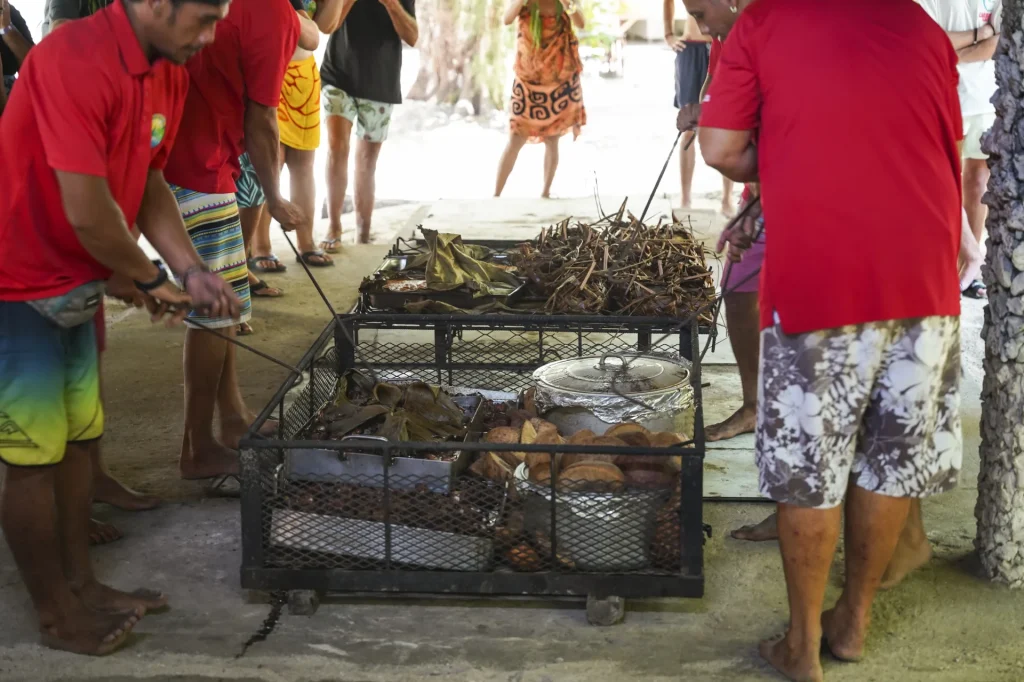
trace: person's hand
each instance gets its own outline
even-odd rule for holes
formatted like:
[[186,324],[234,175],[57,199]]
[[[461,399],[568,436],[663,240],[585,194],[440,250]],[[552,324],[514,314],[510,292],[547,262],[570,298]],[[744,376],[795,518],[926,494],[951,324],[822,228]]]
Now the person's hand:
[[728,247],[727,258],[734,263],[742,260],[743,254],[752,246],[757,230],[757,219],[761,216],[760,204],[745,213],[741,212],[727,224],[718,241],[715,251],[720,254]]
[[150,298],[140,290],[130,278],[124,275],[115,273],[107,282],[106,289],[106,295],[121,301],[136,308],[148,307],[146,299]]
[[676,52],[682,52],[686,47],[686,43],[683,38],[672,34],[666,34],[665,37],[666,42],[671,49]]
[[701,111],[701,107],[700,103],[692,103],[684,105],[680,108],[677,114],[677,130],[681,132],[688,132],[696,129],[699,121]]
[[144,295],[144,303],[151,315],[151,322],[156,323],[163,320],[167,326],[174,326],[180,324],[187,315],[192,305],[192,298],[180,289],[171,281],[168,281]]
[[[288,231],[292,231],[298,228],[312,225],[312,217],[307,215],[303,209],[297,205],[289,201],[282,199],[272,202],[268,202],[267,206],[271,216],[280,223],[283,230]],[[380,0],[382,2],[391,0]]]
[[0,29],[5,28],[12,25],[11,7],[10,6],[9,0],[0,0]]
[[241,304],[231,285],[217,274],[203,270],[190,273],[183,279],[187,294],[191,297],[192,307],[206,316],[214,318],[229,318],[236,319],[240,316]]

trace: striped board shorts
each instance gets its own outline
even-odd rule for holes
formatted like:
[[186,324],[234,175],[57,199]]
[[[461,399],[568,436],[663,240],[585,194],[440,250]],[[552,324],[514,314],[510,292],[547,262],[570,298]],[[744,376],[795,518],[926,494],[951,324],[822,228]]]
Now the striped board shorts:
[[251,302],[245,249],[235,194],[206,194],[171,185],[187,230],[194,247],[207,266],[231,285],[241,304],[241,316],[237,319],[203,317],[194,311],[190,313],[188,319],[212,328],[228,328],[247,321],[251,318]]

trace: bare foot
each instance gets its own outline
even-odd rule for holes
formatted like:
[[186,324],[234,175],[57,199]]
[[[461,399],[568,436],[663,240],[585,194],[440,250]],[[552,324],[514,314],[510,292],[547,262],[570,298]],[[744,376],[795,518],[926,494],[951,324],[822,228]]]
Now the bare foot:
[[90,519],[89,526],[89,541],[91,546],[96,546],[108,544],[120,539],[124,536],[119,529],[112,525],[101,522],[95,519]]
[[94,479],[94,502],[105,503],[125,511],[142,511],[154,509],[161,504],[161,500],[157,497],[141,494],[129,488],[105,473],[99,473]]
[[777,514],[774,512],[758,524],[751,525],[747,525],[733,531],[731,535],[734,539],[755,542],[769,541],[778,539]]
[[214,441],[199,448],[191,448],[186,435],[183,445],[179,466],[182,479],[187,480],[204,480],[226,475],[237,475],[240,470],[238,452],[228,448]]
[[824,677],[819,655],[817,650],[809,653],[796,651],[789,643],[788,635],[762,641],[759,646],[759,652],[762,658],[785,677],[796,682],[823,682]]
[[823,613],[821,617],[823,640],[831,654],[839,660],[847,662],[856,662],[862,659],[868,626],[868,622],[860,623],[854,623],[852,617],[840,602],[834,608]]
[[706,441],[713,442],[729,439],[742,434],[754,432],[756,425],[756,407],[745,405],[724,421],[718,424],[711,425],[706,428],[705,435]]
[[[224,446],[233,449],[238,449],[240,442],[245,435],[255,419],[255,415],[249,415],[245,417],[232,417],[222,420],[220,427],[221,433],[220,438]],[[259,435],[269,437],[276,435],[279,423],[273,419],[267,419],[257,432]]]
[[125,643],[132,629],[144,614],[138,611],[131,611],[112,614],[92,612],[82,606],[76,615],[64,618],[59,622],[45,622],[40,626],[41,643],[48,648],[84,655],[104,656],[114,652]]
[[168,604],[168,598],[160,592],[146,589],[138,589],[131,593],[123,592],[95,581],[75,591],[85,606],[94,611],[102,613],[140,612],[144,616],[146,612],[165,608]]
[[735,214],[735,209],[730,201],[723,201],[721,208],[721,212],[726,219],[731,219]]
[[692,206],[692,201],[689,199],[683,199],[681,202],[681,208],[684,209],[690,209]]
[[926,564],[932,558],[933,553],[929,543],[926,539],[918,545],[910,545],[901,541],[898,545],[882,579],[879,589],[888,590],[898,585],[912,572]]

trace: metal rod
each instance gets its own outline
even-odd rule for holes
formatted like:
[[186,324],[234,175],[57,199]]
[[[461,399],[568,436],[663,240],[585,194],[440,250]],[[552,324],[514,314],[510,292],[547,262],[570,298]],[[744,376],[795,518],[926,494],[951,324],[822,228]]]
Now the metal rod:
[[252,353],[262,358],[280,366],[290,371],[293,376],[302,376],[302,371],[296,367],[288,364],[273,357],[266,353],[259,350],[228,335],[224,334],[197,321],[189,319],[188,324],[194,326],[203,331],[223,339]]
[[[638,222],[643,223],[645,217],[654,198],[656,193],[674,153],[676,147],[683,133],[682,131],[679,131],[673,143],[669,154],[658,177]],[[689,148],[696,136],[694,135],[684,148],[684,150]]]

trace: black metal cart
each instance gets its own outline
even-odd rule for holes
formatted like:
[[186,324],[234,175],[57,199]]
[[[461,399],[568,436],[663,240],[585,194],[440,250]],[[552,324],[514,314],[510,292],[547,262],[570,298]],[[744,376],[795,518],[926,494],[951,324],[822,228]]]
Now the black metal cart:
[[[289,378],[261,413],[251,434],[272,418],[280,421],[274,438],[248,437],[242,444],[242,586],[249,589],[289,592],[293,612],[309,612],[320,593],[434,593],[468,595],[525,595],[586,597],[591,622],[610,623],[620,617],[625,597],[703,596],[702,468],[704,452],[698,325],[663,319],[526,315],[421,315],[375,313],[336,316],[297,365],[308,379]],[[308,426],[318,410],[333,394],[339,374],[351,368],[370,367],[382,381],[418,380],[441,386],[480,389],[513,396],[529,384],[532,370],[553,360],[629,350],[677,355],[693,361],[691,379],[695,400],[694,439],[673,449],[501,445],[474,442],[416,443],[309,441]],[[529,452],[677,458],[678,480],[672,491],[623,491],[588,497],[518,481],[503,487],[465,475],[411,476],[400,465],[426,452],[463,464],[477,452],[513,449]],[[330,466],[348,462],[355,449],[363,457],[377,457],[377,470],[349,471],[345,476],[295,474],[297,457],[314,453]],[[525,538],[538,541],[524,548],[514,544]]]

